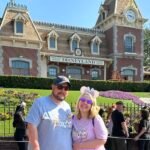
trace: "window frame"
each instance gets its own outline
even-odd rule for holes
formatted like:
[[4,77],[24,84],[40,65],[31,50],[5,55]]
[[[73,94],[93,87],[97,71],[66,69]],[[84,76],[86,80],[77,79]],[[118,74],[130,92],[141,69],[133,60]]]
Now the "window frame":
[[[70,50],[71,52],[75,52],[76,48],[80,48],[80,41],[81,39],[77,33],[73,34],[70,38]],[[77,42],[77,47],[73,47],[73,41],[76,40]]]
[[[56,77],[58,73],[58,69],[56,67],[50,67],[48,68],[48,72],[47,75],[48,77]],[[55,72],[51,74],[51,72]],[[51,69],[53,69],[52,71]],[[51,70],[51,71],[50,70]]]
[[[48,65],[47,68],[47,77],[56,77],[59,73],[59,67],[55,65]],[[54,75],[50,75],[49,72],[50,67],[52,69],[56,69],[56,74]]]
[[[101,69],[97,68],[94,68],[90,70],[91,78],[93,80],[100,80],[102,72],[101,73]],[[93,72],[97,72],[98,73],[98,77],[96,78],[95,79],[92,75]]]
[[[124,53],[129,53],[134,54],[135,52],[135,43],[136,39],[135,36],[130,33],[129,34],[125,34],[124,37]],[[128,46],[127,39],[130,38],[131,38],[132,42],[131,40],[131,44]],[[131,47],[128,51],[128,48],[129,46]]]
[[[97,36],[95,36],[91,41],[91,54],[94,55],[99,55],[100,53],[100,44],[102,43],[101,39]],[[97,46],[97,52],[94,52],[94,46],[96,42]]]
[[[48,35],[47,40],[48,46],[48,50],[58,50],[58,39],[59,35],[57,34],[55,30],[52,30]],[[54,40],[55,44],[55,47],[51,47],[51,39],[52,37],[55,41]]]
[[[24,21],[20,19],[16,19],[14,22],[14,31],[15,35],[19,35],[23,36],[24,32]],[[22,23],[22,32],[17,32],[18,28],[17,30],[17,23],[20,22]]]
[[[25,60],[17,59],[13,59],[15,60],[11,60],[11,67],[12,75],[25,76],[30,76],[30,62]],[[18,66],[22,66],[24,65],[20,63],[25,63],[29,66],[27,68],[25,67],[14,67],[14,65],[17,65],[13,63],[18,63]],[[23,72],[29,72],[27,74],[21,73]],[[20,73],[17,73],[18,72]]]

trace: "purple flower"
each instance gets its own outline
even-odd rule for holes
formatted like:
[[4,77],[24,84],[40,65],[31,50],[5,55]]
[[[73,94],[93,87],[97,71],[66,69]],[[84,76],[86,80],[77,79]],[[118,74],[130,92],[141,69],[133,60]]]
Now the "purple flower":
[[119,99],[126,100],[131,100],[135,103],[139,105],[144,105],[144,102],[143,101],[139,99],[140,98],[136,96],[131,93],[122,91],[112,90],[108,90],[110,91],[102,91],[100,92],[100,96],[106,97],[109,98]]

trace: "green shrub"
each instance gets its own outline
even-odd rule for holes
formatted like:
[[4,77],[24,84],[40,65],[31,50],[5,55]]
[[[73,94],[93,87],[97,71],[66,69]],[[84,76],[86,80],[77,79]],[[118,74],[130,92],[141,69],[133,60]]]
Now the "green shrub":
[[[150,92],[150,82],[135,82],[123,81],[112,81],[106,80],[108,81],[94,80],[79,80],[71,79],[71,83],[72,85],[71,89],[74,90],[79,90],[81,86],[89,86],[94,88],[100,91],[113,90],[117,90],[135,92]],[[39,89],[50,89],[53,81],[53,78],[42,78],[36,77],[18,76],[0,76],[0,87],[11,88],[20,88]]]

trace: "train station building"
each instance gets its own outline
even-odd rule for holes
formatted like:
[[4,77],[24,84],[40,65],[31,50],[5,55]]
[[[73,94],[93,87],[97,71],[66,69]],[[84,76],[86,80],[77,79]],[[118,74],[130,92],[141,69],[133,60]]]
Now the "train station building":
[[[123,80],[139,81],[143,81],[143,59],[144,55],[143,50],[143,40],[144,36],[143,29],[143,24],[147,21],[142,16],[138,7],[136,4],[135,0],[105,0],[103,4],[100,5],[98,17],[93,28],[89,28],[70,26],[63,24],[58,24],[42,22],[32,20],[29,14],[30,10],[28,10],[26,6],[18,4],[12,1],[8,2],[2,17],[0,19],[0,75],[21,75],[41,77],[54,77],[58,75],[65,75],[71,78],[93,80],[111,80],[114,72],[118,73]],[[56,13],[48,15],[55,15]]]

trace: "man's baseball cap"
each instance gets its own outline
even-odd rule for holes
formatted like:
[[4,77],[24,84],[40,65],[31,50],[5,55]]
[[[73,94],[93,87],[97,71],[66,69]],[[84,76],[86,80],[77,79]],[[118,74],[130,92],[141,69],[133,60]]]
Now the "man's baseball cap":
[[54,79],[53,84],[56,85],[60,85],[66,83],[69,85],[70,88],[71,86],[69,79],[65,76],[58,76]]
[[123,105],[125,104],[121,101],[117,101],[116,104],[117,105]]

